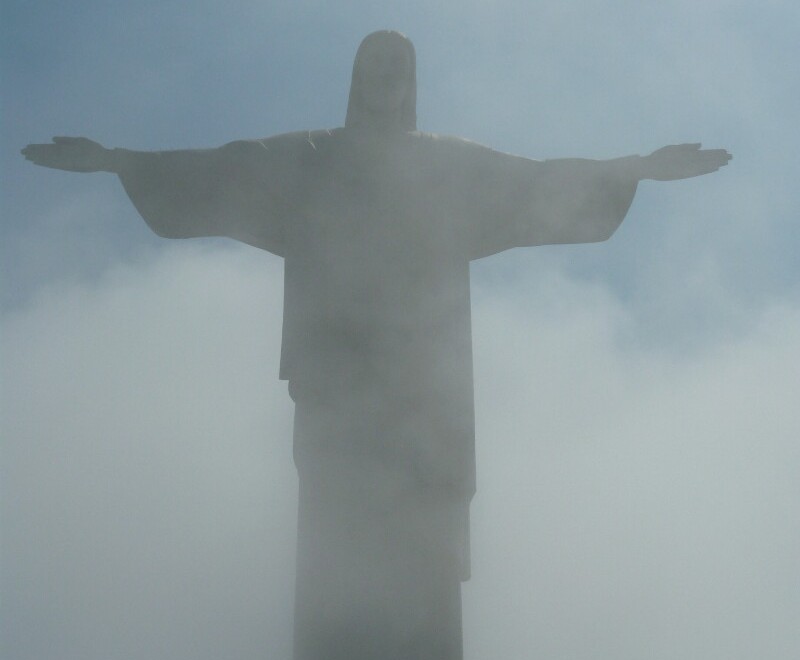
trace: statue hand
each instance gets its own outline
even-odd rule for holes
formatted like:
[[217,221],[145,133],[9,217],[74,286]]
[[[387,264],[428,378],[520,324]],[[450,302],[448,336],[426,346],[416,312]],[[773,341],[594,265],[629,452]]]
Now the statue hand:
[[111,151],[96,142],[84,137],[54,137],[51,144],[31,144],[21,150],[22,154],[33,163],[41,166],[70,171],[83,172],[108,171]]
[[664,147],[643,158],[640,164],[640,178],[664,181],[688,178],[702,175],[713,172],[728,163],[732,156],[724,149],[700,150],[700,143],[673,145]]

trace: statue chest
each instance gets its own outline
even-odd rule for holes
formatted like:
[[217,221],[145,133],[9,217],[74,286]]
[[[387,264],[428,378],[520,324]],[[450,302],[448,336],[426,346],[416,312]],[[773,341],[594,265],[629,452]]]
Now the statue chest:
[[458,227],[440,181],[442,177],[434,160],[414,143],[396,145],[391,149],[380,149],[347,142],[329,146],[321,145],[305,166],[302,189],[297,196],[299,206],[287,234],[287,259],[300,262],[315,287],[346,292],[352,297],[368,289],[380,288],[385,296],[396,298],[410,295],[445,279],[464,258],[459,244]]

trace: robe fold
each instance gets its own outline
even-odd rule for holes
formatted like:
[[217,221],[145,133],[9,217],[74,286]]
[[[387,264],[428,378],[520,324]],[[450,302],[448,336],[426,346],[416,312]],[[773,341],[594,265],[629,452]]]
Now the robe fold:
[[281,372],[296,403],[294,454],[300,480],[295,657],[299,660],[348,658],[461,659],[460,585],[469,575],[468,506],[475,489],[474,425],[469,277],[469,261],[518,246],[603,241],[613,233],[629,209],[637,182],[626,159],[595,161],[576,159],[536,161],[501,153],[463,139],[413,132],[385,132],[351,128],[286,134],[262,140],[235,142],[217,149],[167,152],[127,152],[118,176],[136,207],[155,233],[165,237],[228,236],[285,258],[285,288]]

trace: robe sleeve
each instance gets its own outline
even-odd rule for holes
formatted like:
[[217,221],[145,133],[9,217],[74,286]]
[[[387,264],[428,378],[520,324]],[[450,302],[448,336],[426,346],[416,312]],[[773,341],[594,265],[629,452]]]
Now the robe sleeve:
[[288,134],[262,140],[232,142],[217,149],[144,152],[121,150],[117,158],[116,170],[127,193],[140,214],[155,233],[167,238],[187,238],[209,236],[229,237],[283,256],[285,245],[285,228],[299,189],[300,162],[308,142],[303,134]]
[[477,259],[514,247],[603,241],[609,238],[621,223],[629,208],[636,190],[638,179],[635,173],[636,156],[604,161],[580,159],[564,159],[537,161],[495,151],[469,142],[459,168],[465,205],[463,216],[468,226],[470,259]]

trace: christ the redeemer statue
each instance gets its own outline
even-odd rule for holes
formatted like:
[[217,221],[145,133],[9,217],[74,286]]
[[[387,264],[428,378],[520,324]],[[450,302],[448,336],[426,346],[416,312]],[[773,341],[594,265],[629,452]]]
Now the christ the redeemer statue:
[[701,150],[697,144],[664,147],[646,157],[633,156],[604,161],[569,159],[537,161],[501,153],[464,139],[416,131],[415,55],[411,41],[394,31],[369,34],[357,51],[345,128],[297,132],[259,140],[237,141],[216,149],[150,152],[106,148],[86,138],[54,138],[52,144],[28,145],[22,153],[35,164],[72,171],[115,172],[141,215],[158,235],[174,238],[226,235],[285,258],[285,295],[280,377],[287,380],[296,405],[294,451],[300,490],[294,650],[296,660],[454,660],[462,658],[460,583],[470,575],[468,510],[475,488],[473,389],[469,281],[469,262],[517,246],[593,242],[608,239],[625,216],[640,179],[673,180],[714,172],[731,158],[725,150]]

